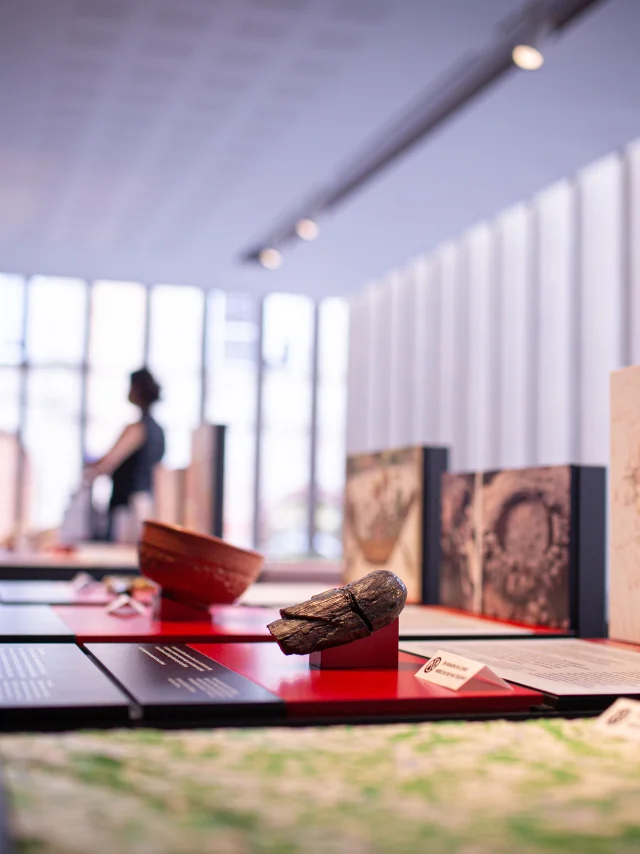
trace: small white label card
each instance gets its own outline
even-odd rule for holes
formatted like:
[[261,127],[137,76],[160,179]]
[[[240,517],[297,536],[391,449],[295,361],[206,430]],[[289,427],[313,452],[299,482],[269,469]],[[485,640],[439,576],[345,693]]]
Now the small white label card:
[[624,698],[619,698],[604,712],[597,718],[593,728],[602,733],[640,742],[640,701]]
[[92,583],[94,579],[91,575],[83,571],[82,571],[75,574],[71,580],[71,584],[74,590],[78,591],[82,589]]
[[434,656],[415,674],[418,679],[455,691],[463,689],[473,691],[484,691],[493,689],[512,690],[512,687],[483,663],[452,653],[441,650],[437,650]]

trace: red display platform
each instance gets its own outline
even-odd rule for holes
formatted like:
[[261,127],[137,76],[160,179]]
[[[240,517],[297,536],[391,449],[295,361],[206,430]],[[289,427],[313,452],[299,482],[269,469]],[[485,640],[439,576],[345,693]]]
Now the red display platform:
[[487,714],[525,713],[543,702],[541,693],[516,686],[509,690],[492,690],[484,692],[456,692],[427,683],[414,677],[425,660],[416,656],[400,652],[398,670],[322,670],[309,667],[308,656],[285,656],[275,644],[217,643],[213,644],[188,644],[192,648],[277,695],[286,702],[286,717],[291,720],[369,719],[399,719],[416,716],[471,716]]
[[392,623],[365,637],[346,644],[311,653],[309,657],[309,663],[311,667],[322,669],[339,669],[343,670],[364,669],[398,669],[399,642],[399,620],[395,619]]
[[194,622],[160,621],[153,619],[150,608],[145,615],[130,611],[110,614],[103,609],[90,606],[73,605],[69,606],[54,606],[52,610],[74,634],[79,643],[158,641],[171,641],[272,642],[273,638],[266,627],[268,623],[278,618],[278,612],[270,609],[233,606],[212,606],[210,621]]

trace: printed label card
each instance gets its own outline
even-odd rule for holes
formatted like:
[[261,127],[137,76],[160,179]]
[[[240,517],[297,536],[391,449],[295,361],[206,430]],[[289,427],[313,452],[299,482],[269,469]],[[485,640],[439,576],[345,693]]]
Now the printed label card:
[[601,733],[640,742],[640,701],[624,698],[619,698],[604,712],[597,718],[594,724],[594,729]]
[[455,691],[462,691],[512,690],[511,686],[488,667],[481,662],[441,650],[437,650],[434,656],[416,673],[416,677],[426,682]]

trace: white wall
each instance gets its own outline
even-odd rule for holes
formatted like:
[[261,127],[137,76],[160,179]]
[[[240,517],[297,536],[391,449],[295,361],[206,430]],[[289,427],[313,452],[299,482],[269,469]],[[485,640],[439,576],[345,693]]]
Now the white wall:
[[[573,178],[552,185],[529,202],[513,207],[371,286],[352,299],[349,428],[349,453],[420,443],[448,445],[452,451],[452,468],[462,470],[565,463],[606,464],[608,459],[608,378],[610,371],[631,361],[640,361],[640,143],[591,165]],[[366,389],[355,403],[353,397],[357,388]]]

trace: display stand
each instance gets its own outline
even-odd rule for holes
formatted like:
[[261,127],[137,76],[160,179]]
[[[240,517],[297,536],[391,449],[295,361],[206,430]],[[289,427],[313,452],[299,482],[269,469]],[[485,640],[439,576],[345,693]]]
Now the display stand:
[[398,669],[399,635],[399,618],[390,624],[364,638],[339,646],[312,653],[309,657],[309,664],[311,668],[326,670],[373,669]]
[[152,601],[152,618],[159,621],[190,622],[202,623],[211,619],[208,604],[199,605],[183,603],[168,596],[160,590],[154,594]]

